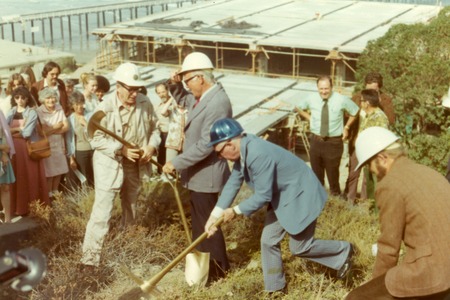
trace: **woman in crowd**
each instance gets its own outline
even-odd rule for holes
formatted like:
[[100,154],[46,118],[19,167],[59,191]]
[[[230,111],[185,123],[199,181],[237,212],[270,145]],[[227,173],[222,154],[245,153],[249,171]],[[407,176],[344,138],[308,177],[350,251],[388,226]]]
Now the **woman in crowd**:
[[[20,73],[24,78],[27,84],[26,86],[31,92],[31,88],[36,82],[36,77],[33,70],[31,66],[25,66],[21,68]],[[24,75],[27,75],[28,77],[27,79]]]
[[70,97],[74,91],[75,85],[76,85],[76,81],[74,79],[68,78],[64,80],[67,97],[69,98],[69,105],[70,103]]
[[161,99],[165,97],[171,98],[165,102],[165,104],[160,107],[160,114],[165,117],[168,117],[169,121],[168,126],[168,132],[167,137],[165,141],[166,153],[166,161],[171,161],[181,152],[183,144],[184,138],[184,128],[186,123],[188,111],[185,109],[184,102],[177,104],[175,100],[168,94],[168,89],[166,85],[161,84],[156,87],[156,91],[158,95]]
[[35,200],[39,200],[47,205],[49,201],[45,173],[44,161],[35,161],[30,158],[28,154],[26,142],[28,139],[32,142],[36,141],[40,139],[37,128],[38,122],[38,116],[35,110],[29,106],[32,97],[29,91],[24,87],[19,87],[12,92],[12,108],[9,113],[7,119],[13,139],[13,144],[16,152],[12,159],[12,165],[16,179],[16,182],[12,184],[11,195],[11,214],[20,216],[28,214],[29,210],[29,203]]
[[94,183],[92,159],[93,155],[93,151],[87,137],[87,124],[92,113],[86,113],[84,108],[85,102],[84,95],[77,91],[74,91],[69,99],[72,105],[73,113],[68,117],[69,125],[69,129],[66,133],[66,138],[67,154],[69,158],[69,163],[72,170],[78,169],[86,178],[89,186],[93,186]]
[[[168,135],[169,119],[169,108],[174,100],[169,96],[168,88],[165,84],[161,83],[156,85],[155,91],[161,100],[159,104],[155,109],[158,120],[157,125],[160,132],[161,142],[159,146],[157,158],[157,162],[162,166],[166,163],[166,140]],[[158,167],[158,174],[162,175],[162,169]],[[160,178],[164,179],[167,176],[163,176]]]
[[83,93],[85,100],[85,109],[87,113],[93,112],[98,104],[99,104],[96,93],[97,87],[98,85],[96,76],[90,73],[82,73],[80,77],[80,80],[83,87]]
[[53,197],[57,192],[62,175],[68,173],[68,166],[65,154],[64,134],[69,128],[68,122],[61,105],[57,103],[57,94],[55,90],[51,88],[45,88],[39,92],[39,100],[42,104],[37,109],[37,111],[42,127],[50,142],[51,156],[44,159],[45,168],[45,172],[47,180],[47,185],[49,193],[49,197]]
[[10,185],[15,182],[15,178],[12,166],[11,165],[10,160],[15,153],[15,150],[10,130],[5,117],[0,110],[0,158],[1,156],[0,165],[0,191],[1,203],[3,207],[4,213],[4,222],[8,223],[11,222],[12,217],[11,215],[10,192]]
[[0,103],[0,109],[6,117],[11,109],[11,103],[14,101],[11,101],[11,95],[13,91],[14,90],[18,87],[25,86],[25,81],[23,77],[18,73],[13,73],[9,78],[6,88],[5,92],[6,94],[6,98],[2,99]]
[[98,86],[96,91],[96,95],[99,102],[102,102],[103,100],[103,96],[107,93],[108,93],[110,89],[110,85],[109,80],[105,77],[101,75],[96,75],[95,78],[96,76]]

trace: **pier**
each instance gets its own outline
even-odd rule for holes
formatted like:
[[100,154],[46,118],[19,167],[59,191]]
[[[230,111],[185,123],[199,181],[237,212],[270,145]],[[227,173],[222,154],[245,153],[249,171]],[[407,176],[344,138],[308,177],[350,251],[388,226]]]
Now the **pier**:
[[[40,40],[41,44],[45,44],[49,41],[52,45],[56,37],[65,40],[65,33],[68,34],[69,41],[71,42],[74,34],[89,36],[89,29],[90,19],[95,17],[97,28],[113,23],[122,22],[125,14],[131,19],[135,19],[155,12],[156,8],[160,11],[166,11],[172,5],[178,7],[182,7],[184,2],[188,2],[193,5],[197,0],[152,0],[150,1],[140,1],[106,5],[94,6],[84,8],[29,14],[4,16],[0,22],[0,35],[1,39],[10,39],[15,42],[20,42],[35,45],[37,42],[37,35],[41,36]],[[59,23],[59,36],[55,36],[55,25],[57,28]],[[76,25],[78,28],[78,34],[73,29]],[[17,35],[22,37],[18,39]]]

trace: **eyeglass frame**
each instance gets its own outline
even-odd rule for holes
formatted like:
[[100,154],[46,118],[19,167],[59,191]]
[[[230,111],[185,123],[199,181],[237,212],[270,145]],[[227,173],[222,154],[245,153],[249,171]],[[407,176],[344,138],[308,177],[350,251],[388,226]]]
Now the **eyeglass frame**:
[[201,74],[196,74],[190,77],[190,78],[182,80],[185,85],[187,86],[189,82],[197,77],[202,76],[204,75]]
[[127,92],[131,94],[135,92],[138,93],[139,93],[143,91],[143,87],[142,86],[140,87],[131,87],[123,83],[118,81],[118,84],[122,86]]
[[19,94],[17,95],[16,95],[12,98],[15,100],[23,99],[24,100],[28,100],[28,98],[29,97],[25,96]]

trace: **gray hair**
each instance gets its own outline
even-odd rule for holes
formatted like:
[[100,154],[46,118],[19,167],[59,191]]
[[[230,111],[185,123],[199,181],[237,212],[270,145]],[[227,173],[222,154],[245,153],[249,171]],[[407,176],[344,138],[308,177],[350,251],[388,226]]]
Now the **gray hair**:
[[85,104],[85,99],[84,95],[80,92],[76,90],[70,95],[69,100],[71,105],[78,104]]
[[48,98],[55,97],[53,98],[58,98],[58,94],[57,93],[54,89],[48,87],[46,88],[45,88],[40,91],[39,92],[39,100],[42,104],[44,100]]
[[204,78],[206,82],[212,85],[215,84],[215,79],[212,70],[197,70],[199,71],[194,71],[192,75],[194,76],[196,75],[200,75]]
[[381,153],[395,160],[396,159],[402,156],[406,156],[407,154],[407,152],[405,148],[401,143],[397,142],[395,142],[382,151]]

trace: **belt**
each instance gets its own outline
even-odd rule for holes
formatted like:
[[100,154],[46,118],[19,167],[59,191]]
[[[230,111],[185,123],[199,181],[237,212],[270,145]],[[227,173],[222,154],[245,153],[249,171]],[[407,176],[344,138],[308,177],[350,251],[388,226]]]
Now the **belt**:
[[334,137],[327,136],[323,137],[315,134],[313,133],[311,133],[311,137],[314,139],[322,141],[335,140],[339,140],[337,139],[341,140],[342,139],[342,135],[338,136],[332,136]]

